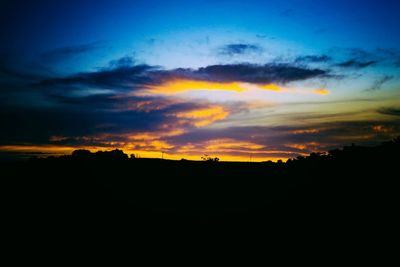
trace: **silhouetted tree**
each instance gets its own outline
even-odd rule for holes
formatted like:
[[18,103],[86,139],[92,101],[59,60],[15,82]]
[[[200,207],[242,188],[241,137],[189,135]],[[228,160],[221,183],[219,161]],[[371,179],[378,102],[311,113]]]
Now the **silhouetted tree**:
[[205,155],[200,158],[204,161],[211,162],[219,162],[220,159],[217,157],[214,158],[206,154],[203,154]]

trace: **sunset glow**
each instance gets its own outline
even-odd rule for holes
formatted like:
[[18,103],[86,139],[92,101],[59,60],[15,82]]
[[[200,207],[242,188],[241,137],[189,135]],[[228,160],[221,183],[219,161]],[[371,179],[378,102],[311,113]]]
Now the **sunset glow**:
[[21,6],[18,0],[0,4],[2,14],[0,52],[0,158],[23,158],[70,154],[74,149],[103,150],[123,149],[127,154],[158,158],[202,160],[204,154],[226,161],[245,161],[284,160],[351,144],[374,145],[400,135],[400,40],[398,21],[399,2],[394,1],[319,1],[222,1],[123,1],[117,4],[112,1],[80,1],[72,3],[62,1],[26,1]]
[[149,87],[149,93],[169,94],[173,94],[185,92],[195,90],[219,90],[226,91],[241,92],[245,90],[238,82],[227,83],[209,82],[205,81],[183,80],[172,80],[174,81],[169,81],[161,85],[153,86]]

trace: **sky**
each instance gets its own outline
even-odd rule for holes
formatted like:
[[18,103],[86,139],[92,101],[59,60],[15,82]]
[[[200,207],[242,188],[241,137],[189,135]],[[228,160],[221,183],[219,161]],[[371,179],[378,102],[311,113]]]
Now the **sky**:
[[0,1],[0,157],[24,157],[69,154],[75,149],[102,150],[123,149],[125,153],[141,157],[200,160],[205,154],[226,161],[276,161],[328,150],[350,144],[373,145],[400,135],[400,24],[398,19],[399,1],[383,0],[313,1],[309,0],[265,1],[250,0],[144,1],[63,1],[7,1]]

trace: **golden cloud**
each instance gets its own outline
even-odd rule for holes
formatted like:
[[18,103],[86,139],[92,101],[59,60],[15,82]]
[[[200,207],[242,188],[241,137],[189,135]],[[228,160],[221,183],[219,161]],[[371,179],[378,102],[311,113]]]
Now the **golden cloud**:
[[[240,82],[222,82],[204,81],[184,79],[173,79],[158,85],[151,85],[146,88],[144,95],[149,94],[161,94],[166,95],[175,94],[198,90],[206,90],[229,91],[239,93],[252,89],[265,90],[276,92],[293,93],[304,93],[324,95],[329,94],[329,90],[324,88],[313,89],[311,90],[291,88],[272,83],[266,84],[259,84]],[[141,92],[137,95],[143,95],[143,92]]]
[[174,114],[175,117],[181,119],[189,119],[194,126],[199,127],[203,127],[208,125],[214,122],[222,120],[226,118],[229,114],[230,113],[221,106],[212,106],[210,107],[197,109],[189,111],[181,112]]

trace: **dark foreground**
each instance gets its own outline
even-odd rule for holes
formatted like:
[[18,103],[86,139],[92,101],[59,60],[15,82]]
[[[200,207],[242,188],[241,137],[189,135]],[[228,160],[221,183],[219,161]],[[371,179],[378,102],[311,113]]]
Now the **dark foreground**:
[[6,207],[4,219],[10,226],[6,229],[17,234],[64,235],[90,233],[101,236],[106,233],[159,231],[177,229],[196,230],[213,227],[238,231],[266,228],[274,234],[297,232],[309,234],[333,235],[344,233],[365,235],[369,237],[373,234],[383,234],[391,228],[397,215],[400,143],[398,139],[372,148],[354,146],[330,152],[326,155],[315,154],[285,163],[241,163],[174,161],[151,159],[128,159],[120,152],[98,154],[76,153],[72,156],[32,160],[25,162],[8,162],[2,164],[2,190]]

